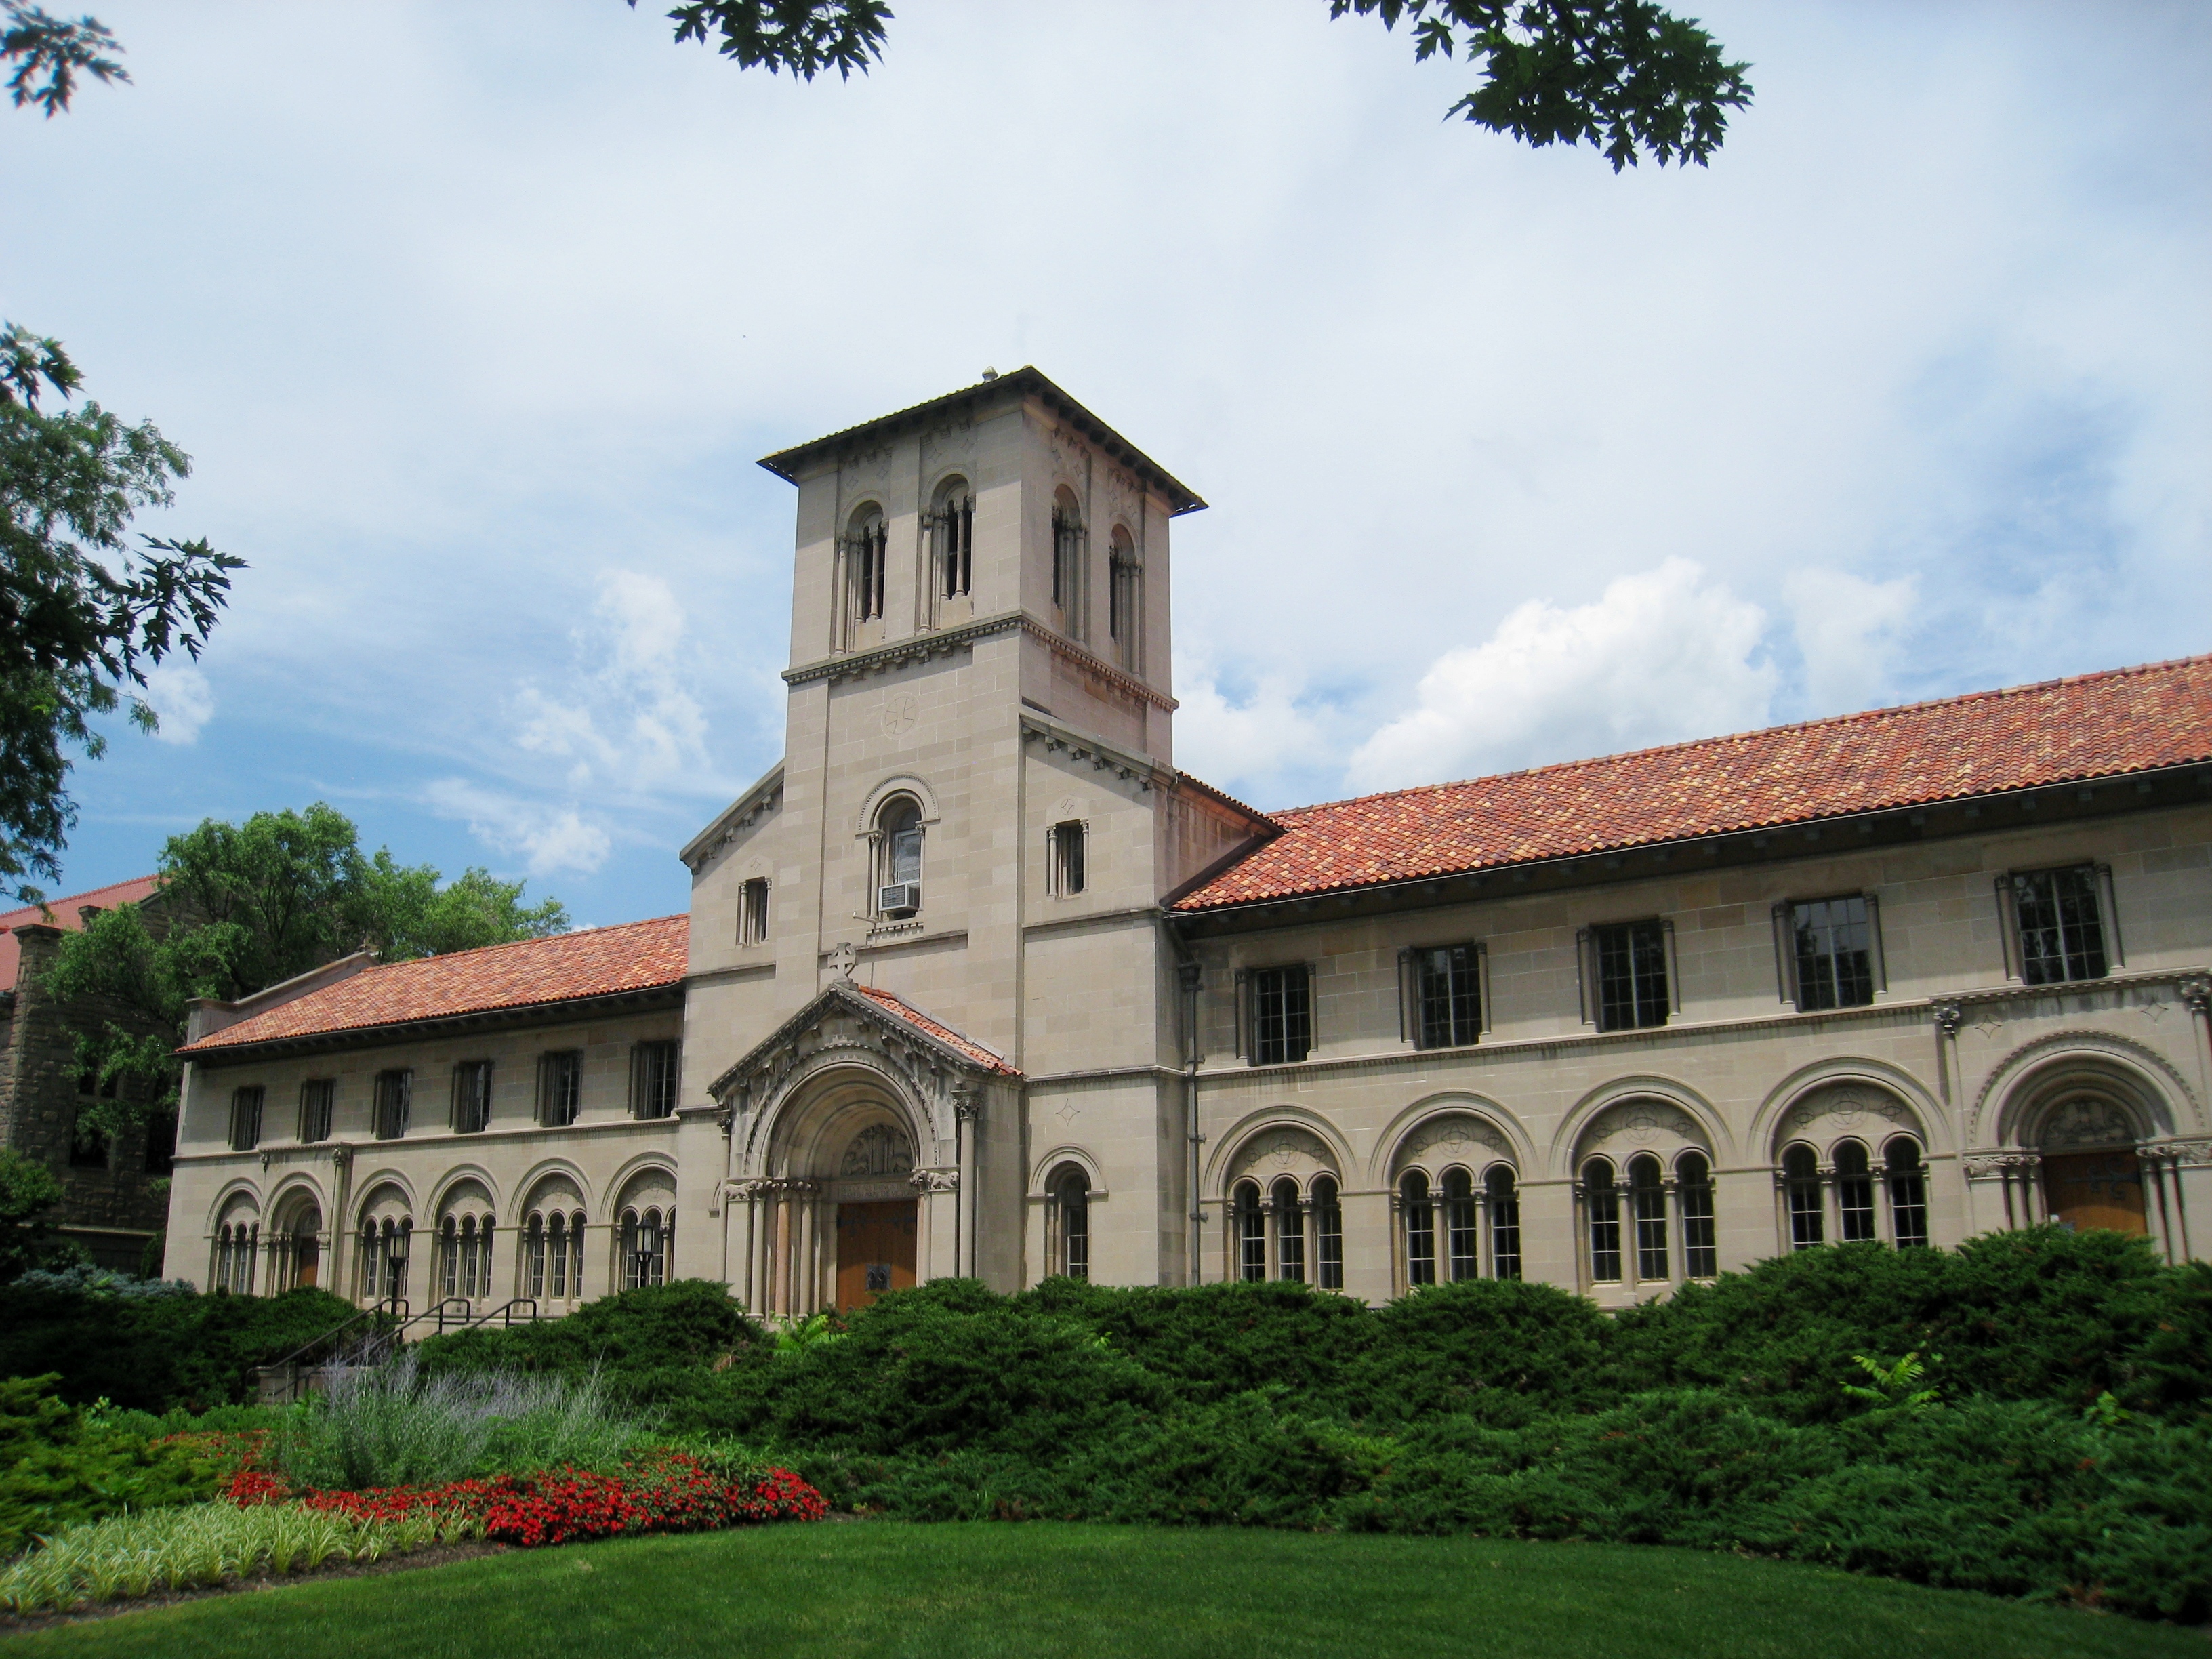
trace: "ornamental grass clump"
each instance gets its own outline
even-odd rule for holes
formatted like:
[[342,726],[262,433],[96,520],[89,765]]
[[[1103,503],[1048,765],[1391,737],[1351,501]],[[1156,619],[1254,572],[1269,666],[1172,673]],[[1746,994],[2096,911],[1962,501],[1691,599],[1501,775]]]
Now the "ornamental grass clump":
[[367,1562],[482,1534],[482,1522],[461,1510],[424,1510],[396,1517],[360,1517],[289,1504],[244,1506],[218,1501],[122,1516],[64,1528],[0,1572],[0,1607],[19,1614],[62,1610],[94,1603],[220,1584],[263,1571],[279,1575],[311,1570],[333,1561]]
[[618,1410],[596,1373],[580,1379],[495,1371],[422,1376],[411,1352],[385,1364],[346,1370],[289,1423],[273,1449],[273,1461],[290,1483],[301,1487],[350,1489],[434,1486],[499,1470],[568,1466],[590,1468],[617,1462],[647,1427],[642,1419]]

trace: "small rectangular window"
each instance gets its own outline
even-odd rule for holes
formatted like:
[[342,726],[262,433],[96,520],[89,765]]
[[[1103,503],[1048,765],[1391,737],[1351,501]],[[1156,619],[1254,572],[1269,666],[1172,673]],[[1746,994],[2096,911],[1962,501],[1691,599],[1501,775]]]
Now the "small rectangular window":
[[1475,1044],[1484,1029],[1480,945],[1465,945],[1416,948],[1406,953],[1407,982],[1401,988],[1401,996],[1410,993],[1413,1008],[1412,1035],[1417,1048],[1425,1049]]
[[1778,908],[1778,920],[1787,935],[1783,946],[1786,997],[1802,1012],[1872,1005],[1881,976],[1877,915],[1873,898],[1861,894],[1790,903]]
[[1253,1042],[1252,1064],[1263,1065],[1300,1062],[1307,1058],[1311,1047],[1312,1031],[1310,970],[1304,963],[1254,971],[1249,976]]
[[108,1134],[80,1121],[73,1127],[68,1162],[70,1167],[77,1169],[106,1169],[109,1164],[110,1143]]
[[1655,920],[1595,927],[1589,930],[1595,990],[1596,1025],[1605,1031],[1663,1026],[1670,1012],[1667,929],[1663,921]]
[[397,1139],[407,1135],[411,1111],[411,1071],[397,1069],[380,1073],[375,1082],[374,1133],[379,1139]]
[[550,1052],[541,1055],[539,1067],[538,1120],[543,1126],[558,1127],[574,1125],[580,1114],[583,1055],[579,1050]]
[[2015,924],[2022,981],[2034,985],[2103,977],[2109,971],[2106,921],[2100,904],[2099,872],[2094,865],[2010,874],[2008,880]]
[[739,897],[738,940],[739,945],[757,945],[767,941],[769,925],[769,882],[766,877],[748,878],[742,884]]
[[488,1060],[463,1062],[453,1068],[452,1121],[455,1133],[479,1133],[488,1127],[490,1117],[493,1062]]
[[243,1085],[234,1090],[230,1121],[230,1142],[233,1151],[250,1151],[257,1146],[261,1134],[263,1107],[265,1091],[262,1085]]
[[641,1120],[672,1116],[676,1108],[679,1082],[679,1042],[664,1040],[638,1042],[634,1048],[632,1101],[634,1115]]
[[303,1143],[320,1142],[329,1138],[332,1128],[335,1089],[335,1080],[328,1079],[314,1079],[303,1081],[301,1090],[298,1138]]
[[1085,890],[1087,825],[1081,821],[1071,820],[1054,824],[1050,832],[1050,888],[1053,896],[1078,896]]

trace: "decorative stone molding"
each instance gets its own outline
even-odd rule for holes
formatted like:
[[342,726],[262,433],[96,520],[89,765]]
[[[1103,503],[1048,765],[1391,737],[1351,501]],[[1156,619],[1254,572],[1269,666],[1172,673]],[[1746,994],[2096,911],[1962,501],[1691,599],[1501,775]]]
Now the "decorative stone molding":
[[1848,1133],[1875,1128],[1882,1122],[1917,1133],[1921,1131],[1915,1114],[1887,1091],[1850,1084],[1819,1089],[1790,1109],[1778,1127],[1778,1136],[1784,1140],[1813,1132],[1814,1124],[1821,1124],[1825,1133]]
[[2047,1111],[2033,1139],[2040,1148],[2101,1146],[2135,1143],[2138,1129],[2129,1113],[2115,1102],[2086,1094],[2065,1099]]
[[2180,981],[2178,989],[2181,1000],[2194,1014],[2212,1018],[2212,980],[2191,977]]
[[1971,1156],[1963,1160],[1964,1172],[1968,1179],[1982,1179],[2002,1176],[2010,1170],[2033,1169],[2040,1165],[2040,1155],[2031,1151],[1990,1155]]
[[914,1146],[906,1133],[894,1126],[878,1123],[860,1129],[843,1153],[838,1170],[839,1177],[862,1177],[903,1175],[914,1168]]
[[959,1182],[957,1170],[933,1168],[915,1170],[908,1179],[917,1193],[924,1194],[949,1193],[957,1191]]
[[2200,1167],[2212,1164],[2212,1138],[2185,1138],[2142,1142],[2136,1150],[2142,1158],[2179,1166]]
[[1583,1155],[1608,1146],[1624,1152],[1658,1147],[1672,1140],[1710,1152],[1703,1130],[1687,1112],[1668,1102],[1644,1098],[1608,1107],[1592,1121],[1581,1136],[1580,1149]]
[[1951,1001],[1936,1001],[1929,1005],[1931,1013],[1939,1030],[1944,1036],[1955,1037],[1962,1023],[1963,1011],[1960,1004]]

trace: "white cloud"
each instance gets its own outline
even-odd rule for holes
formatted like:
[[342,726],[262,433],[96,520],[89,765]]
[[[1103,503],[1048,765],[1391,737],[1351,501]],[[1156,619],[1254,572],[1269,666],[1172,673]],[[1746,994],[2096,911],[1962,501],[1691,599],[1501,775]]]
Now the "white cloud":
[[638,794],[673,788],[684,793],[724,793],[708,758],[708,720],[686,684],[685,612],[667,581],[659,577],[620,569],[603,575],[592,624],[574,635],[580,659],[598,662],[550,691],[532,681],[518,692],[519,743],[525,750],[568,760],[564,781],[572,792],[594,787]]
[[1918,579],[1911,574],[1878,583],[1832,569],[1815,568],[1792,573],[1784,586],[1792,611],[1794,633],[1803,662],[1808,714],[1820,715],[1852,712],[1888,701],[1905,642],[1902,633],[1913,617],[1919,593]]
[[160,717],[155,736],[161,742],[179,746],[192,746],[215,712],[214,695],[205,675],[189,661],[168,660],[149,670],[142,695]]
[[1200,777],[1255,794],[1267,794],[1271,780],[1306,767],[1328,746],[1319,721],[1299,706],[1296,682],[1282,676],[1264,679],[1240,702],[1232,702],[1220,690],[1214,672],[1202,665],[1177,665],[1178,701],[1175,732],[1176,765]]
[[1566,609],[1533,600],[1510,612],[1486,642],[1438,657],[1419,682],[1419,706],[1376,732],[1352,757],[1350,782],[1362,791],[1405,787],[1582,757],[1755,726],[1766,720],[1776,676],[1759,653],[1766,614],[1686,559],[1669,559],[1655,570],[1616,579],[1594,604]]
[[491,792],[461,779],[447,779],[433,783],[425,793],[424,804],[439,815],[467,823],[471,832],[498,851],[524,855],[529,874],[540,878],[562,870],[593,873],[604,865],[611,850],[611,838],[605,829],[586,821],[574,806],[554,806]]

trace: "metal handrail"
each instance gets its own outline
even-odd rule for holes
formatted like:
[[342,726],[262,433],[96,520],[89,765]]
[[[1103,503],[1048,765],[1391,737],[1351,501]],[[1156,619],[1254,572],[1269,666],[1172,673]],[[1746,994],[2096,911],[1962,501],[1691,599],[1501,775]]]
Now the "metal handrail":
[[395,1303],[380,1303],[357,1311],[347,1320],[309,1341],[271,1364],[271,1369],[295,1364],[302,1358],[365,1321],[372,1322],[386,1316],[404,1317],[407,1304],[401,1301]]
[[495,1318],[500,1319],[501,1328],[510,1328],[517,1322],[515,1310],[523,1308],[529,1310],[526,1322],[534,1322],[538,1316],[535,1297],[514,1297],[495,1309],[488,1310],[461,1328],[463,1331],[483,1328]]

